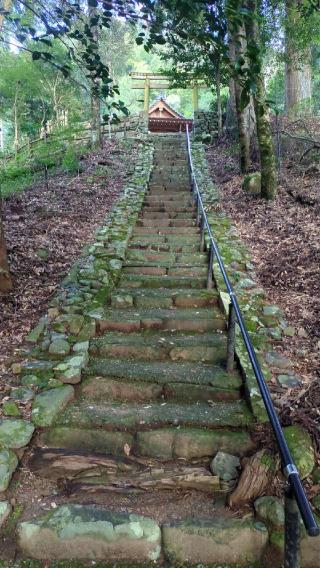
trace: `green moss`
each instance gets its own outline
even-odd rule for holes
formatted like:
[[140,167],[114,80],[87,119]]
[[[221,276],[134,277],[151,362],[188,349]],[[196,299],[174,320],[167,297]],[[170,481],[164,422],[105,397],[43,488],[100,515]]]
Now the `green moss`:
[[[4,536],[8,536],[12,534],[12,533],[15,529],[17,523],[21,516],[23,512],[23,506],[18,504],[13,510],[10,515],[3,530],[3,532]],[[8,565],[2,566],[1,562],[0,561],[0,568],[6,568],[7,566]],[[26,567],[27,568],[27,564]]]

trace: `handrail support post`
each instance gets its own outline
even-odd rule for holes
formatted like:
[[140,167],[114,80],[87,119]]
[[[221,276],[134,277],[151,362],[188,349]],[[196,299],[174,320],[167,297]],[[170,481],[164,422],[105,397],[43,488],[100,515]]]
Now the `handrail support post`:
[[207,289],[212,289],[213,287],[213,269],[214,251],[212,246],[211,244],[209,251],[209,264],[208,268],[207,285]]
[[234,369],[235,355],[235,347],[236,333],[235,335],[236,327],[236,316],[234,307],[231,301],[229,305],[228,324],[227,350],[227,355],[226,368],[228,373],[232,373]]
[[291,484],[290,483],[286,486],[285,493],[285,539],[284,562],[284,568],[300,568],[300,513]]
[[205,250],[205,222],[203,217],[202,217],[201,221],[201,225],[200,242],[200,251],[202,254]]

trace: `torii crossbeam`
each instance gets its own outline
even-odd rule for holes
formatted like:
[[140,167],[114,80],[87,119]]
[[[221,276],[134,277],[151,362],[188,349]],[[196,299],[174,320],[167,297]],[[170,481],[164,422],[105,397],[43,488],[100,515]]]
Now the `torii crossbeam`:
[[[148,112],[150,104],[150,90],[153,89],[162,90],[170,88],[171,84],[169,79],[166,75],[159,73],[145,73],[133,72],[129,74],[133,80],[132,87],[134,89],[144,90],[144,111]],[[190,73],[190,86],[192,90],[193,109],[194,111],[199,109],[199,96],[198,89],[205,88],[209,88],[202,81],[196,80]]]

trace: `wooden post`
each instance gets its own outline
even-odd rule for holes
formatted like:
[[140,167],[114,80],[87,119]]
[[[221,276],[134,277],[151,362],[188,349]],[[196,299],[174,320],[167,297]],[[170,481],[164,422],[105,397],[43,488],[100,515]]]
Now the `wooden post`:
[[144,110],[147,114],[148,113],[150,104],[150,80],[147,76],[145,80],[144,91]]
[[199,96],[197,83],[194,83],[192,92],[193,110],[195,111],[199,110]]

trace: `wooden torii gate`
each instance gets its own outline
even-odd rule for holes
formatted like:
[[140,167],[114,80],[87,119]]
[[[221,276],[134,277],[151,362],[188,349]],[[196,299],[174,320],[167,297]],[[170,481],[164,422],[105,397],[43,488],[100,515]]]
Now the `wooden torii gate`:
[[[172,85],[166,75],[159,73],[145,73],[134,72],[130,73],[132,80],[132,88],[135,89],[144,90],[144,111],[148,113],[150,104],[150,93],[151,89],[162,90],[167,89]],[[192,92],[193,110],[195,111],[199,109],[199,88],[207,88],[207,86],[198,80],[193,79],[192,75],[190,75],[190,85],[192,88]]]

